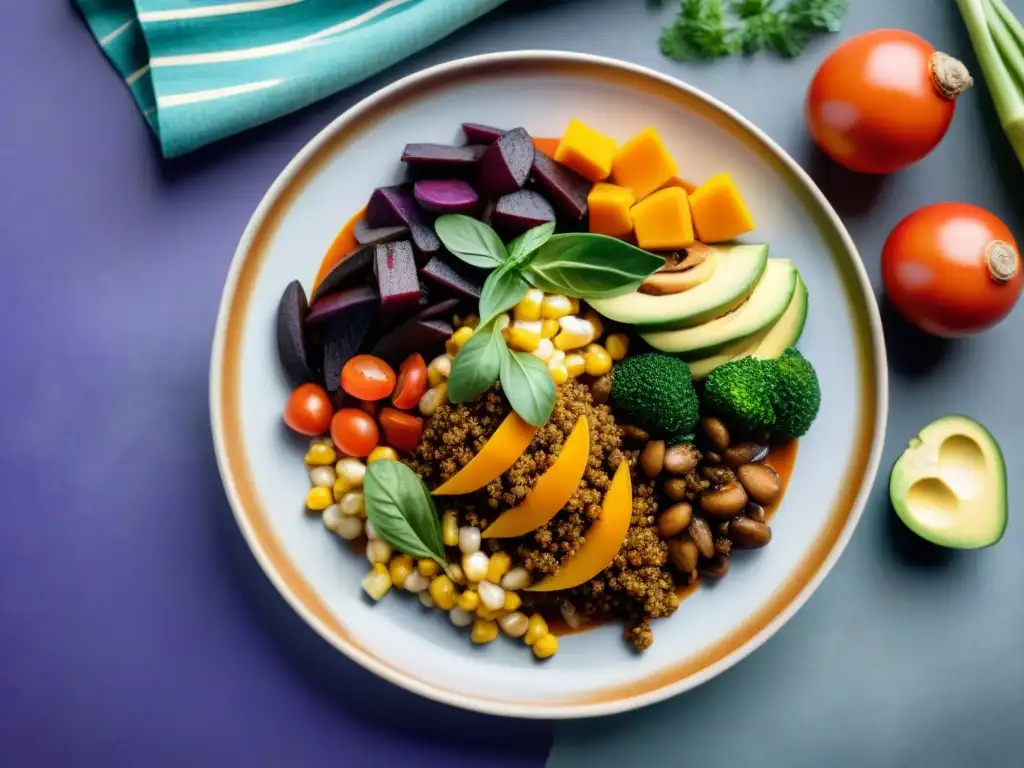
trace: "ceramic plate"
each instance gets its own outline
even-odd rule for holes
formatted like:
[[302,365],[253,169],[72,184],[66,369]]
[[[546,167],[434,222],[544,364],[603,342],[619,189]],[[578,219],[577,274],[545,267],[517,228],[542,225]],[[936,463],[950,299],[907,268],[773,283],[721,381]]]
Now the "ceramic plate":
[[[260,565],[285,599],[327,642],[377,675],[424,696],[461,707],[507,716],[557,718],[603,715],[645,706],[696,686],[735,664],[776,632],[810,596],[837,559],[854,530],[877,469],[888,403],[884,343],[874,298],[853,243],[824,197],[800,168],[762,132],[727,107],[688,85],[631,64],[591,56],[545,52],[513,52],[463,59],[410,76],[364,100],[331,123],[287,167],[262,200],[240,241],[222,298],[212,356],[211,415],[217,458],[233,512]],[[309,291],[319,263],[345,220],[363,206],[373,188],[398,179],[400,153],[405,143],[460,141],[460,121],[525,127],[536,136],[559,136],[573,116],[622,141],[649,125],[657,127],[688,180],[698,183],[718,171],[733,174],[759,225],[751,240],[771,243],[771,255],[794,259],[810,291],[810,315],[800,347],[819,370],[823,392],[821,415],[800,446],[788,493],[773,521],[773,542],[762,551],[733,560],[730,577],[687,598],[673,618],[654,621],[655,645],[640,655],[629,649],[615,624],[563,638],[558,655],[541,665],[518,643],[504,639],[476,648],[438,611],[427,611],[408,595],[391,595],[375,605],[366,600],[358,584],[369,566],[302,509],[308,481],[301,458],[302,446],[287,435],[279,416],[289,391],[277,360],[274,330],[276,307],[283,287],[298,276]]]

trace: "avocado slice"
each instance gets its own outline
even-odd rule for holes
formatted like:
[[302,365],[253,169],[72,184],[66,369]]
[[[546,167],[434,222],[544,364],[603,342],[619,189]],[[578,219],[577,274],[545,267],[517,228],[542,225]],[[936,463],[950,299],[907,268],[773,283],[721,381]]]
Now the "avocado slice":
[[777,359],[788,348],[796,345],[801,336],[806,321],[808,306],[808,292],[802,279],[798,273],[796,287],[788,308],[779,320],[767,329],[709,356],[687,362],[693,377],[697,381],[706,378],[714,369],[727,362],[749,356],[761,359]]
[[1006,528],[1008,511],[1005,463],[998,443],[987,429],[971,418],[961,415],[948,415],[931,422],[914,437],[894,465],[890,474],[889,493],[895,512],[913,532],[932,543],[949,548],[972,549],[993,545],[1001,539]]
[[697,326],[727,313],[745,301],[751,293],[765,270],[768,254],[768,245],[731,245],[713,247],[716,252],[716,266],[714,272],[707,281],[682,293],[658,296],[634,292],[611,298],[589,300],[591,307],[607,318],[637,326],[643,326],[645,331],[668,328],[684,328]]
[[790,261],[770,259],[764,273],[747,301],[734,311],[696,327],[640,334],[646,342],[659,351],[681,355],[685,359],[699,359],[727,348],[774,325],[785,312],[789,305],[796,288],[797,270]]

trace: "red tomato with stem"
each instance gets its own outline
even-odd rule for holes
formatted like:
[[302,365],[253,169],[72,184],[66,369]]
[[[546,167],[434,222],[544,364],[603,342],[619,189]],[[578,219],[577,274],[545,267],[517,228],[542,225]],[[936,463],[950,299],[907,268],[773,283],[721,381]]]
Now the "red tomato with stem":
[[957,96],[974,83],[962,62],[935,50],[926,40],[908,31],[892,29],[881,29],[859,35],[838,46],[823,62],[812,80],[805,106],[805,117],[811,136],[821,149],[835,161],[853,171],[878,174],[889,173],[911,165],[930,153],[947,132],[953,117]]
[[379,444],[379,431],[377,425],[372,417],[364,411],[353,408],[343,408],[335,413],[331,421],[330,428],[331,437],[336,447],[348,456],[357,457],[365,457]]
[[387,398],[395,388],[396,378],[394,370],[383,359],[367,354],[362,354],[351,357],[343,367],[341,375],[341,384],[344,391],[355,398],[366,401],[374,401]]
[[423,429],[423,422],[421,418],[393,408],[383,408],[379,418],[381,427],[384,432],[387,443],[396,449],[408,452],[416,448],[420,440]]
[[1002,221],[984,209],[967,203],[946,202],[923,207],[899,222],[885,243],[882,254],[882,275],[888,297],[897,311],[912,323],[928,333],[943,337],[958,337],[980,332],[996,324],[1011,311],[1021,294],[1023,284],[1020,251],[1010,231]]
[[316,436],[326,433],[330,427],[333,413],[333,408],[327,392],[320,386],[310,383],[299,385],[292,393],[286,404],[283,417],[286,425],[296,432],[308,436]]
[[392,401],[395,407],[401,409],[410,409],[416,406],[426,391],[428,382],[427,366],[423,357],[418,352],[407,358],[400,367]]

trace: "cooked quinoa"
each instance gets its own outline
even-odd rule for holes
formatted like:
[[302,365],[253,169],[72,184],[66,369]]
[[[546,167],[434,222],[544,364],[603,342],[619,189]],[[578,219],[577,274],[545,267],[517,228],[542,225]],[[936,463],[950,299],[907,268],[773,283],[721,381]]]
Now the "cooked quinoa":
[[[567,593],[533,598],[540,608],[546,600],[570,599],[580,611],[593,618],[624,620],[626,639],[639,649],[648,648],[653,641],[648,619],[671,615],[679,606],[666,545],[659,537],[655,525],[658,503],[652,483],[636,470],[638,451],[623,448],[621,431],[607,405],[594,406],[588,387],[573,379],[558,388],[554,410],[548,422],[538,430],[527,450],[506,473],[475,493],[451,499],[438,499],[440,510],[454,513],[460,524],[484,529],[503,512],[520,504],[540,476],[551,467],[578,418],[586,416],[590,431],[590,455],[583,479],[567,504],[549,523],[520,538],[485,541],[488,552],[505,551],[538,578],[551,573],[582,544],[591,521],[599,516],[603,499],[617,465],[626,459],[633,473],[633,507],[631,523],[624,545],[608,568],[593,579]],[[441,406],[426,423],[420,444],[408,463],[432,488],[447,480],[473,458],[511,410],[497,385],[472,403]]]

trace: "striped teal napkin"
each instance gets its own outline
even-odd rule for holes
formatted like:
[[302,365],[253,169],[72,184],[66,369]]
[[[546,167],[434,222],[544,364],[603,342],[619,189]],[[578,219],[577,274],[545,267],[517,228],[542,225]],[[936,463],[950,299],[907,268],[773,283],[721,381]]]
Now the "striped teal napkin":
[[504,0],[76,0],[101,48],[124,79],[142,113],[158,137],[164,157],[173,157],[293,111],[368,77],[436,41],[501,4]]

